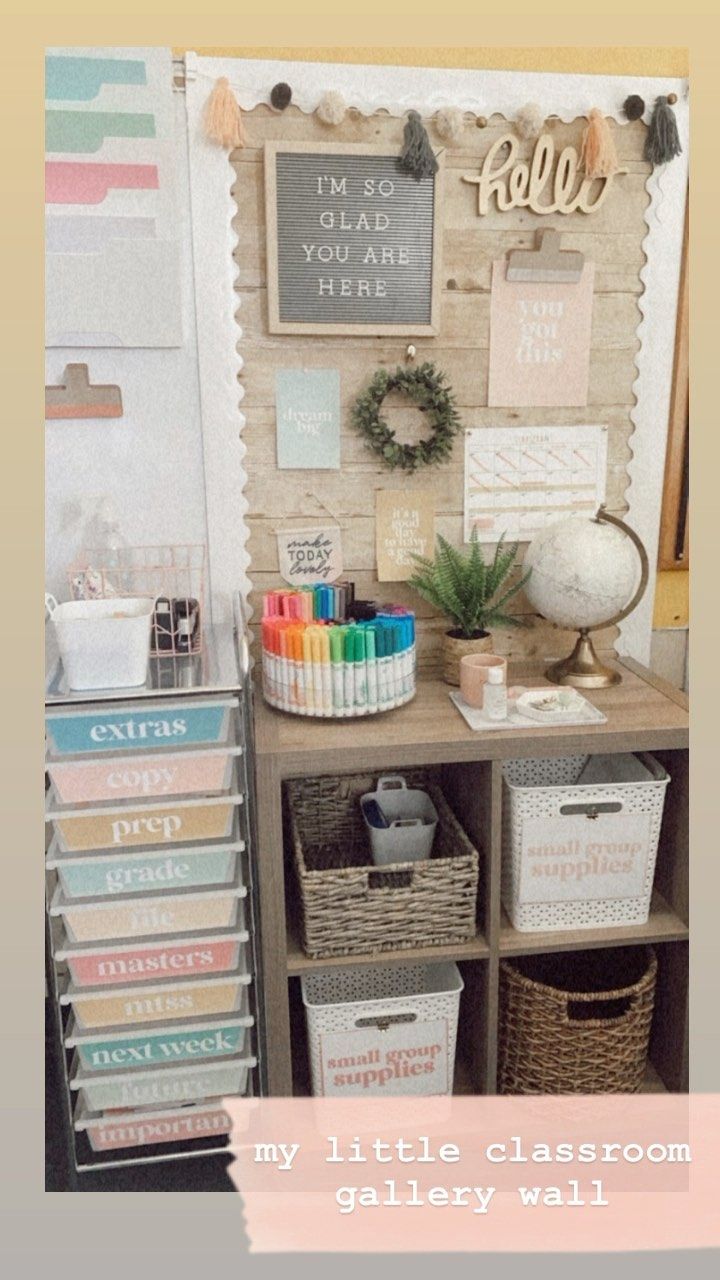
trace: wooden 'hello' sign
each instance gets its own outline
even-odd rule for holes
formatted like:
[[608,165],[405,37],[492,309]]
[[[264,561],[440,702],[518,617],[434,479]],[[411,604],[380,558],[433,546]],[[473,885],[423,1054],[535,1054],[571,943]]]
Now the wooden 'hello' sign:
[[478,185],[478,215],[487,215],[493,196],[499,211],[504,212],[517,207],[526,207],[536,214],[569,214],[576,211],[591,214],[599,209],[609,193],[615,175],[628,172],[620,168],[612,175],[596,179],[582,176],[577,150],[569,146],[562,149],[555,164],[555,145],[549,133],[538,137],[530,163],[518,161],[519,141],[513,134],[507,134],[496,141],[488,152],[479,175],[463,175],[463,181]]
[[399,169],[396,157],[385,148],[356,144],[266,142],[265,167],[269,324],[271,333],[412,335],[437,334],[440,296],[440,210],[442,166],[436,175],[418,180]]

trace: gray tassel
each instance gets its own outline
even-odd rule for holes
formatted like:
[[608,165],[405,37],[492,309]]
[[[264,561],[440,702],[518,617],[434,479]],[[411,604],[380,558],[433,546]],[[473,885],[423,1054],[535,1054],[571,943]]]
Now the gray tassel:
[[411,110],[408,115],[408,120],[404,128],[404,144],[398,160],[398,164],[401,170],[412,174],[418,182],[424,177],[433,176],[438,171],[438,164],[431,146],[428,136],[417,111]]
[[660,96],[656,100],[644,148],[644,159],[654,165],[665,164],[682,152],[675,116],[667,97]]

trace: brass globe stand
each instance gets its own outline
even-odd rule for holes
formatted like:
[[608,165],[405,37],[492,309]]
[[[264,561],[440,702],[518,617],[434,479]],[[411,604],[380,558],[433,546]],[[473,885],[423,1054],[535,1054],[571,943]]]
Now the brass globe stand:
[[597,523],[604,522],[614,525],[627,535],[638,551],[641,567],[641,576],[637,590],[627,606],[607,620],[589,627],[579,628],[579,637],[572,653],[566,658],[555,663],[548,668],[545,674],[547,680],[557,685],[568,685],[581,688],[603,688],[619,683],[622,678],[619,672],[603,663],[598,657],[590,637],[589,632],[618,624],[635,609],[644,595],[649,579],[649,563],[647,553],[639,536],[619,518],[611,515],[601,506],[594,518]]

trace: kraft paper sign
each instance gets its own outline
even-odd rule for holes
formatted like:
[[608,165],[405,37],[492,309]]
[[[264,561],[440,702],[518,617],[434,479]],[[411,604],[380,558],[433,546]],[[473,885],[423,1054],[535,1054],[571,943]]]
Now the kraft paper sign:
[[319,581],[334,582],[341,574],[343,570],[341,534],[339,527],[329,527],[292,531],[277,531],[279,566],[279,571],[284,581],[293,586],[298,586]]
[[523,824],[523,851],[519,895],[520,903],[552,903],[565,901],[637,898],[643,894],[650,842],[650,816],[646,814],[601,814],[591,820],[584,814],[551,818],[530,819]]
[[585,263],[579,283],[508,283],[505,259],[493,262],[490,320],[490,350],[488,404],[492,407],[544,407],[583,406],[587,405],[594,271],[594,263]]
[[430,556],[433,548],[435,507],[434,496],[432,490],[378,490],[376,494],[376,553],[378,582],[408,580],[417,569],[411,555]]
[[354,1096],[414,1094],[419,1095],[441,1095],[449,1092],[448,1062],[449,1058],[448,1022],[445,1018],[427,1022],[412,1020],[393,1022],[391,1014],[389,1025],[365,1027],[321,1036],[321,1058],[322,1092],[325,1096]]
[[277,461],[280,469],[338,469],[340,465],[340,379],[338,370],[322,369],[287,369],[277,371],[275,384],[276,396]]

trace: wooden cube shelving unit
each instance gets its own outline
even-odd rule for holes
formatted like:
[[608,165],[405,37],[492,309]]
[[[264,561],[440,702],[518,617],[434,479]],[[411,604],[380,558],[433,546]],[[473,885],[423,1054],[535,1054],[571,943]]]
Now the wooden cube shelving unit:
[[[455,1092],[489,1094],[496,1089],[499,960],[503,957],[653,943],[659,955],[658,988],[646,1088],[687,1091],[688,897],[688,717],[686,696],[629,659],[621,660],[622,684],[589,693],[590,700],[608,716],[606,724],[586,728],[518,729],[471,732],[448,698],[448,687],[439,680],[421,680],[415,701],[402,710],[359,721],[319,721],[285,715],[266,706],[258,692],[255,711],[258,858],[266,1032],[266,1091],[274,1096],[307,1091],[308,1067],[298,980],[302,974],[339,965],[402,964],[449,959],[459,963],[466,984],[461,1003]],[[445,795],[481,854],[476,936],[454,947],[434,946],[318,960],[307,957],[301,947],[296,886],[283,850],[282,789],[285,779],[366,771],[376,775],[415,766],[439,766]],[[650,751],[660,759],[672,779],[667,791],[650,915],[646,924],[530,933],[515,932],[501,906],[500,889],[503,760],[515,758]],[[542,684],[542,668],[526,664],[511,668],[511,683]]]

